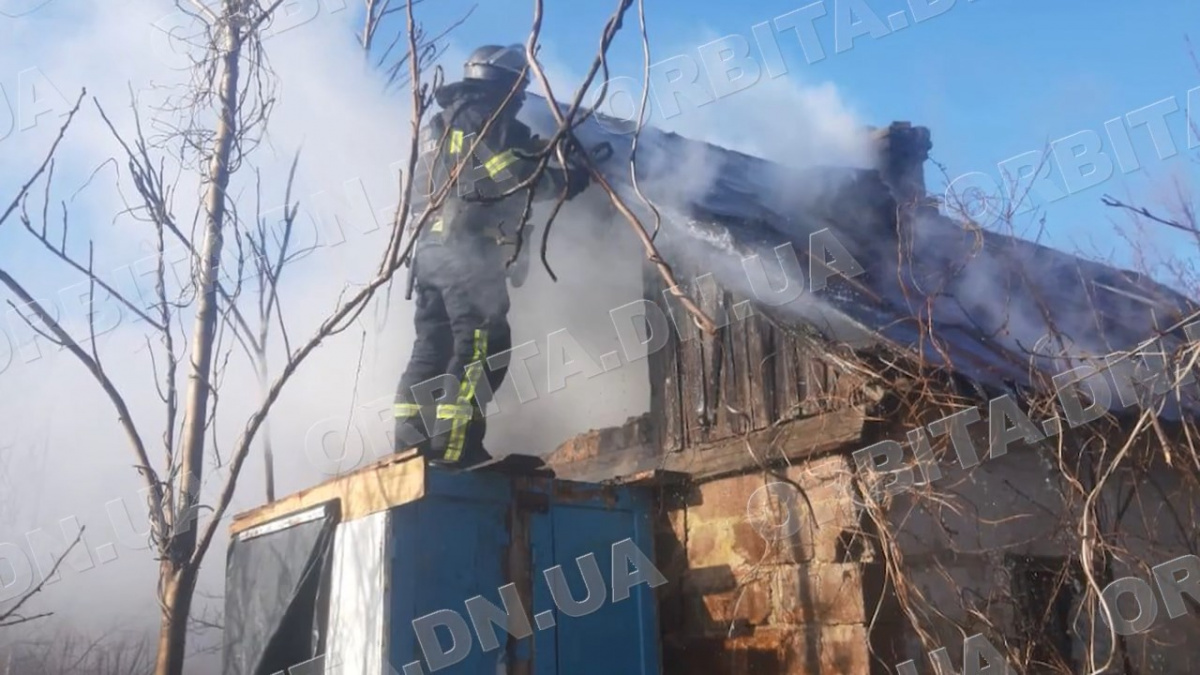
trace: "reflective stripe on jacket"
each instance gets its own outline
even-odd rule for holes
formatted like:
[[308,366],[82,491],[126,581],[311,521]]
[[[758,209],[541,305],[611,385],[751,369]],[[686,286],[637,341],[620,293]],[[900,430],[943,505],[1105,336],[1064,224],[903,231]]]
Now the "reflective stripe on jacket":
[[[413,185],[413,217],[419,217],[431,197],[446,185],[455,166],[467,158],[454,182],[450,186],[440,213],[432,215],[424,231],[445,238],[461,235],[474,235],[499,240],[501,223],[507,236],[512,236],[520,220],[527,195],[523,189],[499,200],[501,195],[527,180],[537,167],[536,155],[545,146],[525,124],[512,119],[498,118],[483,138],[479,133],[495,112],[495,105],[476,97],[459,100],[434,115],[422,131],[421,150]],[[564,187],[562,171],[552,161],[535,187],[535,200],[555,198]]]

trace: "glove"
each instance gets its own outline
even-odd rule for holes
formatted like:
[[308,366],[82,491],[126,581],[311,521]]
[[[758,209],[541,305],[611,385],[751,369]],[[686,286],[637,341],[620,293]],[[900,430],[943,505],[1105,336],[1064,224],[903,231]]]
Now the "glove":
[[[518,256],[505,270],[505,274],[513,289],[520,288],[524,283],[528,275],[529,265],[529,253],[530,241],[525,241],[520,252],[517,251],[515,239],[506,239],[499,247],[504,261],[509,261],[515,252]],[[528,229],[532,231],[532,225]]]
[[529,267],[529,260],[527,255],[521,254],[518,258],[508,269],[507,273],[509,281],[513,288],[520,288],[527,279]]

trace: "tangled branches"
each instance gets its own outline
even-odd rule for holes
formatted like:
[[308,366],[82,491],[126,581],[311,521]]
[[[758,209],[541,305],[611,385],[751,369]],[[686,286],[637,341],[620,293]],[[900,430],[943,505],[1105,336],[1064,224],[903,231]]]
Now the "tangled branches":
[[[1136,612],[1116,608],[1109,584],[1128,576],[1154,581],[1158,565],[1197,553],[1200,492],[1197,364],[1200,360],[1200,308],[1129,275],[1080,270],[1072,288],[1082,288],[1087,308],[1063,307],[1064,294],[1046,286],[1047,275],[1010,255],[1013,285],[993,278],[997,319],[992,325],[967,324],[980,346],[955,349],[954,337],[935,321],[934,302],[947,303],[962,286],[914,286],[910,272],[914,248],[901,237],[897,262],[900,282],[919,311],[915,317],[924,353],[937,355],[937,363],[906,352],[835,353],[863,389],[880,392],[872,407],[874,440],[894,439],[912,449],[904,467],[877,471],[861,464],[854,478],[863,523],[858,534],[887,573],[887,584],[921,653],[951,648],[973,634],[985,634],[1017,672],[1075,673],[1146,672],[1150,662],[1171,653],[1190,654],[1196,624],[1162,617],[1142,631],[1116,630]],[[980,363],[964,361],[988,343],[1010,345],[998,351],[1025,355],[1021,381],[978,383],[955,373],[980,370]],[[970,254],[1004,256],[995,236],[975,228],[979,243]],[[1034,313],[1047,332],[1032,346],[1020,338]],[[1139,329],[1148,338],[1135,344],[1117,336]],[[1150,218],[1153,213],[1110,200],[1109,204]],[[1172,226],[1190,233],[1195,226],[1172,221]],[[975,264],[969,259],[951,278]],[[889,655],[875,654],[890,669]]]

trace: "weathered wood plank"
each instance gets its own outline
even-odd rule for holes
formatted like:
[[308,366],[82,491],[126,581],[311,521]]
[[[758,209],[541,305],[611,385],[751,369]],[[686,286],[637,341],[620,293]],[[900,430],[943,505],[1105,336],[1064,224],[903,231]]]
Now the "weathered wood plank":
[[861,443],[865,416],[857,408],[846,408],[782,424],[743,436],[694,447],[663,458],[662,470],[689,474],[695,480],[715,477],[765,467],[778,466],[816,454]]
[[233,516],[229,529],[231,536],[255,526],[330,501],[339,501],[342,522],[352,521],[417,499],[424,495],[425,483],[425,462],[415,450],[392,455],[361,469],[284,497],[251,510]]
[[687,482],[691,478],[686,474],[656,469],[649,469],[642,471],[638,471],[631,474],[615,477],[602,482],[622,485],[655,486],[677,485]]
[[595,458],[605,453],[623,448],[638,446],[656,446],[655,420],[651,412],[629,419],[621,425],[592,430],[579,434],[566,440],[544,458],[545,465],[549,468],[557,471],[560,467]]
[[775,367],[775,390],[776,394],[775,411],[775,421],[796,418],[798,411],[796,407],[803,398],[803,379],[800,375],[799,366],[794,341],[784,334],[776,332]]
[[683,431],[683,447],[702,442],[706,432],[703,415],[704,409],[704,375],[701,331],[694,324],[691,317],[678,301],[672,297],[668,300],[679,334],[678,357],[681,418]]
[[720,325],[724,323],[725,293],[717,284],[712,275],[705,275],[696,280],[694,287],[702,310],[719,327],[715,336],[702,332],[701,345],[703,376],[701,423],[703,433],[699,442],[706,442],[730,436],[722,398],[723,387],[722,382],[726,375],[724,367],[727,350],[728,331]]
[[751,317],[739,320],[734,309],[738,300],[733,297],[730,308],[731,313],[729,331],[732,344],[729,352],[731,356],[729,369],[731,377],[727,380],[726,401],[736,412],[730,413],[731,431],[736,435],[741,435],[753,430],[753,407],[751,397],[753,391],[752,378],[753,365],[750,361],[748,339],[748,321]]
[[731,436],[732,432],[729,423],[729,415],[726,409],[725,384],[729,374],[728,360],[729,348],[727,328],[722,327],[714,337],[707,340],[705,346],[705,402],[709,426],[702,442],[710,442]]
[[737,411],[741,408],[740,381],[740,371],[735,362],[735,349],[740,333],[735,325],[731,324],[720,328],[718,339],[711,341],[708,346],[715,351],[709,357],[709,361],[715,369],[709,381],[709,403],[713,424],[707,437],[707,443],[739,434],[739,425],[741,416]]
[[672,326],[665,346],[659,352],[662,381],[661,385],[663,416],[659,418],[662,422],[660,441],[664,451],[669,452],[679,451],[684,445],[683,412],[681,395],[679,354],[680,344],[679,336]]
[[793,415],[809,415],[814,408],[816,399],[822,396],[821,382],[823,382],[823,365],[817,357],[812,353],[811,348],[796,338],[790,338],[790,342],[794,360],[797,383],[797,397],[793,409]]
[[651,476],[673,476],[684,473],[693,480],[704,479],[766,467],[779,467],[815,454],[846,448],[856,449],[862,442],[864,416],[859,409],[845,408],[824,414],[787,422],[762,430],[712,443],[696,445],[677,453],[662,455],[655,447],[642,444],[602,453],[590,458],[553,467],[559,479],[589,482],[620,482],[624,480],[644,480]]
[[662,465],[665,456],[661,453],[656,445],[644,444],[615,449],[592,457],[553,466],[556,478],[563,480],[598,483],[657,469]]
[[789,372],[794,381],[793,386],[793,398],[788,403],[784,419],[794,418],[803,414],[806,405],[814,396],[813,381],[814,364],[812,359],[804,358],[804,354],[794,338],[788,337],[785,351],[788,355],[789,363]]
[[748,404],[752,430],[767,428],[776,418],[774,412],[775,378],[772,331],[765,318],[758,314],[754,314],[742,321],[746,339],[747,371],[745,379],[748,392],[746,400]]
[[820,400],[827,404],[840,397],[838,369],[824,359],[815,357],[811,359],[817,372],[812,381],[819,387]]
[[[661,436],[669,411],[666,406],[666,388],[665,384],[667,368],[664,362],[664,350],[660,349],[647,355],[647,374],[649,382],[649,414],[655,419],[660,420],[658,432]],[[642,284],[643,300],[656,304],[661,302],[661,285],[653,275],[649,261],[642,260]]]
[[[650,379],[650,411],[652,418],[657,421],[655,431],[664,450],[670,452],[683,448],[682,414],[680,397],[678,352],[679,336],[673,324],[668,319],[666,340],[664,346],[648,355],[648,375]],[[663,293],[665,285],[656,268],[648,261],[643,262],[643,280],[644,298],[666,312],[668,308]]]

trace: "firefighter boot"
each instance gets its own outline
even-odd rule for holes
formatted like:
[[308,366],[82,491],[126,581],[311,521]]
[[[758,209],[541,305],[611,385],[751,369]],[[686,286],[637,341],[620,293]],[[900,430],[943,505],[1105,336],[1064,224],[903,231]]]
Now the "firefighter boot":
[[482,440],[485,428],[484,418],[476,410],[473,417],[464,425],[464,429],[456,433],[453,429],[445,433],[437,434],[432,438],[427,456],[431,464],[448,469],[465,470],[491,460],[491,455],[482,447]]
[[476,408],[475,415],[467,429],[465,443],[461,465],[464,469],[474,467],[492,460],[492,455],[484,448],[483,441],[486,430],[486,419]]

